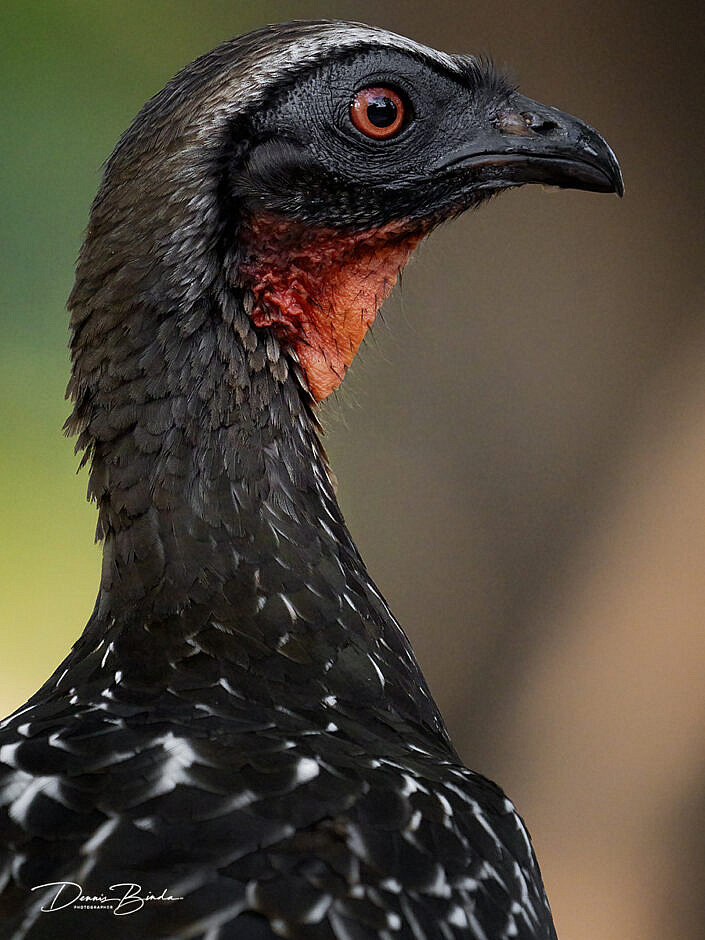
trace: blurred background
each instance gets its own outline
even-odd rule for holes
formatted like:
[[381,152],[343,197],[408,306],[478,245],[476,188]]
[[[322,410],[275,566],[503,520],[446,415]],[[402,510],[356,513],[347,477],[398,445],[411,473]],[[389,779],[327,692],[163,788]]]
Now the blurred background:
[[0,22],[3,39],[0,319],[0,705],[5,713],[22,703],[63,657],[92,611],[100,558],[92,539],[96,513],[84,500],[86,479],[61,432],[68,367],[65,298],[102,163],[139,107],[182,65],[224,39],[272,20],[329,16],[374,22],[445,50],[488,54],[520,80],[523,92],[582,117],[603,132],[623,163],[625,199],[528,187],[438,231],[410,265],[339,394],[326,408],[327,446],[340,482],[340,502],[369,568],[410,637],[461,754],[470,766],[500,781],[524,814],[535,841],[561,940],[647,940],[702,937],[705,930],[705,422],[705,119],[702,90],[705,20],[702,4],[544,0],[434,0],[433,4],[384,2],[216,2],[212,0],[68,0],[64,3],[3,0]]

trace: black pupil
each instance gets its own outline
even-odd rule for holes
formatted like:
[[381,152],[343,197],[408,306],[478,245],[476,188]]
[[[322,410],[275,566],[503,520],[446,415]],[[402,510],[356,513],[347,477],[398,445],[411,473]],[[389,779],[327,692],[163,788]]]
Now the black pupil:
[[388,127],[393,124],[397,116],[397,107],[393,100],[386,96],[381,95],[372,99],[369,103],[367,109],[367,116],[371,124],[377,127],[382,128]]

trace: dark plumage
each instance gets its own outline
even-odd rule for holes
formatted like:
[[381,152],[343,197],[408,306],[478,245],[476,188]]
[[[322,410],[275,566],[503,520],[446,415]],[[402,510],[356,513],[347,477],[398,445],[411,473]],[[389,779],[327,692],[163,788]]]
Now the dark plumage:
[[[90,495],[97,503],[105,557],[99,594],[91,621],[63,664],[27,704],[4,722],[0,736],[1,936],[14,938],[75,937],[268,938],[552,938],[555,934],[538,867],[523,822],[497,786],[461,766],[406,638],[365,569],[340,513],[318,433],[315,404],[340,382],[375,312],[415,244],[436,224],[504,188],[537,181],[604,191],[622,190],[617,163],[601,137],[579,121],[518,95],[500,76],[470,57],[445,56],[383,31],[351,24],[322,22],[271,27],[224,44],[185,68],[144,107],[113,153],[94,204],[71,298],[73,414],[67,424],[90,467]],[[122,896],[125,881],[180,900],[150,900],[128,917],[71,903],[74,894]],[[371,110],[353,127],[350,105],[362,88],[370,91]]]

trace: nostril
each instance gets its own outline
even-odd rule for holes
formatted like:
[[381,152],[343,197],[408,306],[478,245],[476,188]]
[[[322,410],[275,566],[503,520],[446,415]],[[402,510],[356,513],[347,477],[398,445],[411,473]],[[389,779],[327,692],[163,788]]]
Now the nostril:
[[508,135],[530,137],[534,135],[542,137],[551,137],[560,131],[560,125],[545,115],[537,112],[527,111],[520,112],[512,110],[502,113],[499,117],[498,124],[501,132]]
[[554,132],[558,130],[558,124],[554,121],[539,114],[531,112],[522,112],[522,117],[527,127],[536,134],[543,136],[551,136]]
[[531,136],[532,132],[524,115],[512,110],[504,113],[499,116],[498,124],[500,131],[504,134],[527,137]]

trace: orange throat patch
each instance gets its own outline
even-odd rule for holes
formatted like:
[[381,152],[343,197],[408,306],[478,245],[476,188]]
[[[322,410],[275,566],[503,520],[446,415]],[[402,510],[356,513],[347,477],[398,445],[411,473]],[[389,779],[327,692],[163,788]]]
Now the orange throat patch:
[[240,281],[251,289],[254,297],[252,319],[257,327],[271,327],[282,341],[295,350],[315,400],[322,401],[340,384],[379,308],[391,291],[411,253],[426,233],[421,227],[397,222],[363,232],[349,233],[330,228],[312,228],[278,217],[261,215],[248,220],[241,238],[246,256],[240,266]]

